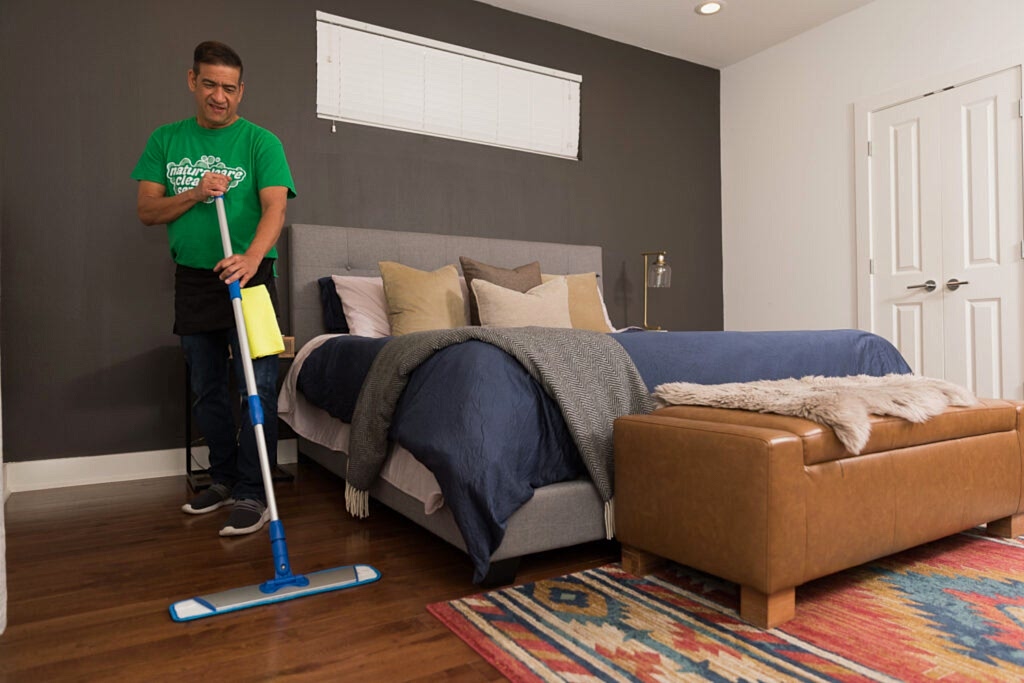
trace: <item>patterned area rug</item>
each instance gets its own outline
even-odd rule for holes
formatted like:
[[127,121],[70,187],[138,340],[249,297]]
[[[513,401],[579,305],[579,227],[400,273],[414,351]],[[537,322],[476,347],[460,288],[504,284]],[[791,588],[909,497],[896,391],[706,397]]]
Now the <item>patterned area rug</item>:
[[898,681],[1024,681],[1024,544],[963,533],[797,587],[797,618],[771,630],[759,630],[737,618],[738,593],[736,585],[678,566],[640,579],[625,572],[616,564],[548,580],[429,605],[427,609],[512,681]]

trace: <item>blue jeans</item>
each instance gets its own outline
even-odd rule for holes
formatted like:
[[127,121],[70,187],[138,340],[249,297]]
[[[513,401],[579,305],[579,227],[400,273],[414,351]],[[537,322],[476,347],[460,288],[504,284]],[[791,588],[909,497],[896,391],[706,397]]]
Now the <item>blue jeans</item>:
[[[192,407],[196,422],[209,448],[210,474],[213,482],[229,486],[235,499],[250,498],[266,503],[266,499],[254,430],[250,416],[244,375],[236,331],[233,329],[181,336],[181,343],[188,368],[191,387],[196,398]],[[253,370],[264,415],[264,433],[271,472],[276,467],[278,427],[277,412],[277,384],[279,361],[276,355],[253,360]],[[240,405],[240,426],[235,424],[230,387],[229,365],[233,367]]]

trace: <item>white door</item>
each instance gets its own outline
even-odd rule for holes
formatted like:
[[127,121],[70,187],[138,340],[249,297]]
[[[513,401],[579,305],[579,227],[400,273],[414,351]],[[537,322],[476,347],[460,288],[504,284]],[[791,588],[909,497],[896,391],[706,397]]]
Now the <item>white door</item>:
[[1024,246],[1020,68],[1014,68],[870,114],[869,129],[872,150],[869,162],[871,251],[873,262],[872,329],[892,341],[918,374],[949,379],[984,397],[1024,398],[1024,318],[1021,313],[1024,289]]
[[1022,373],[1022,313],[1024,280],[1022,210],[1022,148],[1020,111],[1021,79],[1019,67],[942,93],[942,128],[953,133],[943,136],[943,282],[953,279],[970,283],[954,288],[948,284],[943,292],[946,352],[945,378],[967,387],[980,396],[1021,398],[1024,384]]
[[942,298],[937,286],[942,274],[942,240],[940,138],[938,103],[935,97],[925,97],[871,114],[871,219],[874,271],[873,331],[891,341],[901,352],[915,373],[935,377],[944,377]]

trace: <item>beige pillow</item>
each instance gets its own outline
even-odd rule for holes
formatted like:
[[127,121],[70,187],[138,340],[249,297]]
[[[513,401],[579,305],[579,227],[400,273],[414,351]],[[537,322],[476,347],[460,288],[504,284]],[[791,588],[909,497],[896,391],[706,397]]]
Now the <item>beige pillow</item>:
[[558,277],[566,277],[568,284],[568,293],[570,314],[573,328],[584,329],[607,333],[615,330],[608,317],[601,293],[598,287],[596,273],[591,272],[564,276],[543,274],[541,279],[545,282]]
[[467,325],[465,309],[457,268],[451,264],[431,272],[423,271],[390,261],[379,262],[388,312],[391,334],[396,336],[420,331],[460,327]]
[[480,279],[473,280],[472,285],[478,305],[480,319],[482,326],[499,327],[518,327],[531,326],[571,328],[572,322],[569,313],[568,294],[568,285],[565,278],[555,278],[524,293],[508,289]]

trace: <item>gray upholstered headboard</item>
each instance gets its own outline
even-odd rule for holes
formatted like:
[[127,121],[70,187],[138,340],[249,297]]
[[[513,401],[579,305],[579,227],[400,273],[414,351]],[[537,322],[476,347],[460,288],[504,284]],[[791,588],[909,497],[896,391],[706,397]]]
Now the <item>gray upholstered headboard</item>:
[[593,272],[602,273],[601,247],[422,233],[297,224],[289,227],[289,260],[288,264],[291,320],[291,331],[296,340],[296,348],[324,331],[317,279],[334,274],[363,275],[379,275],[378,261],[396,261],[415,268],[431,270],[450,264],[459,265],[459,256],[465,256],[496,266],[511,268],[538,260],[543,272],[554,274]]

